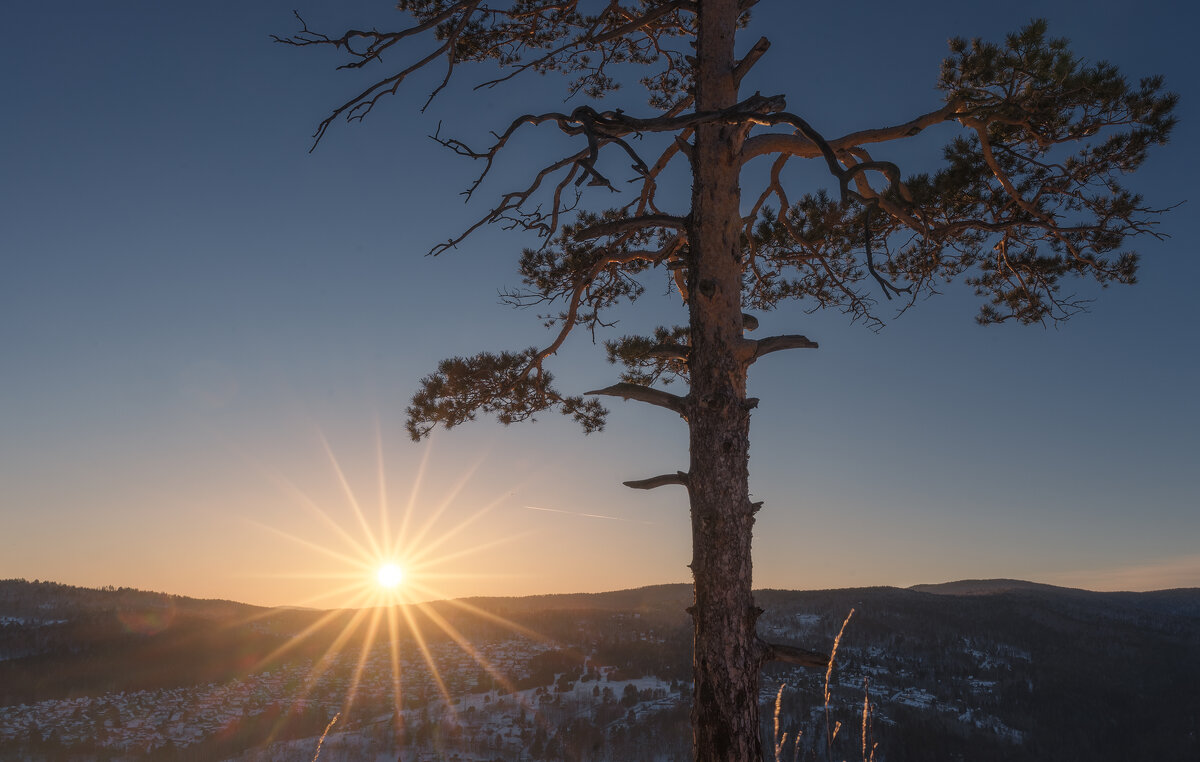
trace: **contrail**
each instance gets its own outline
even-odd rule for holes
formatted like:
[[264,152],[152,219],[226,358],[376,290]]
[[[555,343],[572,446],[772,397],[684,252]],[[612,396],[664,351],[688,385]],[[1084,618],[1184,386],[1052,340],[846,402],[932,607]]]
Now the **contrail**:
[[527,505],[526,508],[531,510],[591,518],[618,521],[648,525],[657,525],[653,522],[644,521],[620,517],[570,511],[558,509],[539,507]]

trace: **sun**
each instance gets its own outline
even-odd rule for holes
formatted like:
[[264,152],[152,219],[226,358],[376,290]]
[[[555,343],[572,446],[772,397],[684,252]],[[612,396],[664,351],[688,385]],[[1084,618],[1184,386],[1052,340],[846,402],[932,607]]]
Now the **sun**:
[[379,586],[388,590],[394,590],[402,584],[405,576],[404,571],[398,564],[388,562],[379,566],[376,572],[376,581]]
[[[303,606],[336,596],[340,606],[329,610],[260,660],[264,670],[298,646],[330,628],[334,630],[324,656],[314,666],[308,684],[314,687],[322,676],[347,664],[340,659],[344,655],[350,659],[348,685],[341,713],[348,713],[358,699],[365,675],[379,667],[374,660],[381,657],[390,662],[392,700],[398,717],[409,703],[403,694],[403,672],[411,666],[428,674],[451,715],[458,700],[439,671],[439,654],[430,646],[449,640],[490,675],[494,684],[515,691],[508,679],[460,629],[459,617],[478,618],[550,647],[554,642],[528,628],[431,586],[431,580],[476,576],[448,572],[447,564],[516,537],[492,537],[478,545],[446,549],[453,538],[504,500],[500,495],[454,526],[442,530],[439,523],[470,475],[470,471],[451,489],[450,494],[418,524],[415,511],[429,451],[422,460],[399,526],[391,527],[392,504],[388,501],[381,436],[377,438],[379,517],[373,527],[332,450],[322,436],[322,443],[349,505],[351,521],[340,520],[284,477],[276,480],[305,507],[322,519],[337,542],[331,544],[313,541],[264,525],[269,530],[344,565],[341,572],[299,574],[297,578],[340,579],[344,584],[313,596]],[[355,522],[362,534],[352,532]]]

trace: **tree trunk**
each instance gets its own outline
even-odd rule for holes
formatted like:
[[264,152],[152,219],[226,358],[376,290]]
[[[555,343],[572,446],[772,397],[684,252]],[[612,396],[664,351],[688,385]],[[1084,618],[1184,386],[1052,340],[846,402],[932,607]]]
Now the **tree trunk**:
[[[697,128],[693,157],[692,217],[689,226],[688,283],[692,349],[689,357],[690,499],[693,532],[694,620],[694,758],[699,762],[748,762],[762,759],[758,717],[758,691],[761,650],[754,630],[758,612],[752,597],[751,542],[755,508],[750,504],[748,486],[749,410],[745,403],[749,353],[742,335],[739,170],[743,131],[738,125],[706,124]],[[700,112],[726,109],[737,103],[737,86],[734,76],[734,41],[738,12],[736,0],[705,0],[701,4],[697,46],[696,107]]]

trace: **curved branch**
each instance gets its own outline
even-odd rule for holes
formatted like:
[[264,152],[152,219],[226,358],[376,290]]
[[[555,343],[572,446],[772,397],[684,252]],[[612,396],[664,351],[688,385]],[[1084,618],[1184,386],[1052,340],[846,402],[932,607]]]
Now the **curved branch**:
[[663,214],[648,214],[599,224],[577,231],[577,237],[581,240],[586,240],[654,227],[665,227],[685,231],[687,222],[685,218]]
[[[905,123],[888,127],[864,130],[853,133],[828,141],[828,145],[836,151],[872,143],[886,142],[913,136],[930,126],[953,119],[958,111],[959,105],[957,101],[951,101],[941,108],[918,117]],[[766,154],[788,154],[804,158],[816,158],[822,155],[820,146],[803,135],[776,133],[768,133],[750,137],[745,142],[742,153],[744,161]]]
[[[867,270],[880,286],[886,298],[891,301],[893,292],[898,296],[902,293],[913,293],[912,285],[901,287],[897,286],[885,278],[878,271],[875,265],[872,250],[872,233],[870,225],[871,212],[875,205],[868,203],[864,209],[863,224],[864,246]],[[893,184],[899,183],[898,178]]]
[[[763,96],[756,93],[728,110],[677,115],[673,113],[658,118],[642,119],[631,117],[618,110],[599,112],[587,106],[577,108],[569,114],[558,112],[519,115],[502,133],[494,133],[495,141],[487,150],[475,150],[459,139],[440,137],[440,129],[432,138],[461,156],[485,161],[483,169],[464,194],[469,200],[490,172],[496,157],[521,127],[554,124],[567,136],[584,136],[587,144],[585,148],[542,169],[526,189],[505,193],[499,204],[462,234],[432,248],[430,253],[435,255],[455,246],[483,225],[501,221],[549,237],[556,229],[560,211],[558,194],[568,181],[563,180],[556,189],[554,206],[548,213],[536,209],[525,213],[522,208],[549,175],[567,167],[577,186],[587,181],[588,185],[615,189],[596,167],[602,148],[615,144],[632,159],[634,168],[644,184],[639,211],[652,204],[655,179],[674,155],[689,149],[673,143],[651,168],[624,138],[642,132],[687,131],[691,126],[711,122],[736,122],[773,123],[779,120],[772,115],[786,106],[782,96]],[[687,220],[676,216],[655,213],[635,216],[622,221],[606,223],[581,231],[580,239],[611,235],[647,227],[666,227],[683,230]],[[754,49],[765,52],[766,45],[759,45]],[[748,54],[748,66],[760,53],[753,58]]]
[[673,474],[666,474],[640,480],[624,481],[623,485],[631,488],[647,490],[663,486],[674,485],[681,485],[687,487],[689,484],[689,474],[685,472],[680,471]]
[[456,247],[478,229],[490,223],[505,222],[512,226],[534,231],[544,238],[553,234],[560,214],[564,211],[557,204],[551,212],[543,213],[535,210],[527,213],[522,211],[523,205],[541,186],[549,175],[568,167],[567,178],[556,188],[555,197],[557,198],[564,184],[578,172],[578,165],[588,156],[585,149],[543,168],[525,189],[506,193],[497,205],[458,236],[432,247],[427,254],[436,256]]
[[584,392],[585,395],[600,395],[621,397],[628,400],[634,400],[648,403],[674,411],[687,421],[687,409],[686,398],[675,395],[656,389],[632,383],[622,382],[601,389]]
[[474,159],[485,159],[484,168],[468,190],[462,194],[469,200],[488,175],[497,155],[520,127],[527,125],[537,126],[547,122],[555,122],[565,134],[574,135],[580,132],[580,128],[574,128],[567,124],[568,118],[563,114],[556,112],[540,114],[524,114],[512,120],[508,128],[501,134],[492,133],[496,139],[492,146],[486,151],[475,150],[459,139],[440,137],[441,121],[431,139],[459,155]]
[[787,124],[792,126],[806,139],[818,148],[819,154],[825,161],[830,173],[839,181],[840,197],[843,203],[847,203],[853,198],[866,201],[860,194],[850,189],[849,184],[852,179],[858,179],[860,186],[863,182],[862,174],[869,171],[878,172],[886,176],[890,184],[884,194],[893,190],[901,191],[903,196],[907,191],[901,189],[902,183],[899,167],[892,162],[884,161],[862,161],[850,164],[844,168],[839,160],[839,152],[844,156],[850,149],[837,149],[810,125],[806,120],[792,113],[781,112],[765,116],[762,123],[773,124]]
[[819,344],[802,335],[778,335],[757,340],[754,355],[754,360],[772,352],[798,348],[811,349],[819,348]]
[[979,140],[981,153],[989,169],[1005,191],[1015,204],[1033,217],[1053,227],[1054,221],[1051,216],[1047,214],[1025,198],[1021,192],[1013,185],[1012,181],[1000,166],[993,153],[991,142],[988,137],[986,123],[977,119],[965,119],[961,122],[966,126],[974,130]]
[[[447,54],[447,71],[444,79],[430,95],[423,107],[422,112],[449,80],[455,64],[455,52],[459,39],[478,7],[480,0],[462,0],[424,22],[397,33],[385,34],[374,31],[351,30],[338,39],[311,31],[300,15],[292,11],[303,27],[300,32],[287,38],[272,35],[275,42],[294,46],[329,45],[344,49],[358,60],[338,68],[361,68],[371,61],[379,60],[384,51],[403,38],[446,24],[447,31],[444,40],[433,51],[396,74],[378,81],[338,107],[317,126],[309,152],[314,151],[334,121],[344,115],[347,121],[361,121],[384,96],[396,93],[401,83],[411,74],[421,69],[443,54]],[[364,51],[356,51],[352,42],[357,39],[371,40]],[[461,11],[461,17],[451,23],[450,19]]]
[[[867,203],[883,211],[903,223],[916,233],[927,236],[932,235],[926,223],[912,214],[909,209],[902,206],[872,188],[864,174],[860,172],[854,174],[853,178],[859,193]],[[863,163],[870,164],[876,163],[868,151],[860,147],[850,147],[839,153],[849,170]],[[895,188],[906,203],[911,204],[913,200],[911,192],[898,176],[898,168],[894,181],[889,177],[889,188]],[[852,164],[851,159],[857,160],[860,164]]]

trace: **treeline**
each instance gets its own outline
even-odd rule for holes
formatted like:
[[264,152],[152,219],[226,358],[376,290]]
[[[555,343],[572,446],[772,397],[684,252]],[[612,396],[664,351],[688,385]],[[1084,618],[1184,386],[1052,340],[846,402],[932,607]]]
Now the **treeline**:
[[15,645],[32,638],[37,651],[32,655],[0,661],[0,705],[29,704],[45,700],[97,695],[112,692],[184,688],[199,684],[229,681],[244,676],[250,668],[269,669],[285,661],[313,658],[321,653],[320,643],[301,643],[282,658],[268,663],[268,657],[286,642],[284,638],[246,626],[237,627],[187,615],[176,616],[160,631],[146,633],[132,629],[115,614],[107,612],[80,613],[65,623],[36,627],[5,625],[4,642]]

